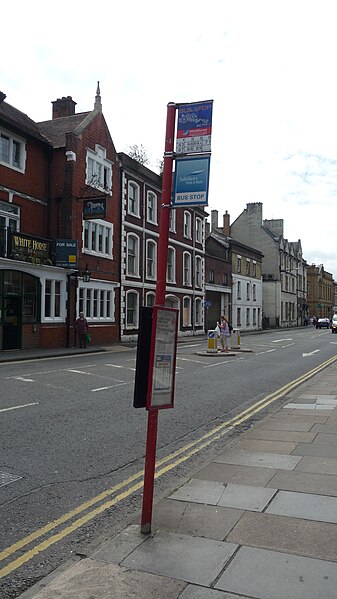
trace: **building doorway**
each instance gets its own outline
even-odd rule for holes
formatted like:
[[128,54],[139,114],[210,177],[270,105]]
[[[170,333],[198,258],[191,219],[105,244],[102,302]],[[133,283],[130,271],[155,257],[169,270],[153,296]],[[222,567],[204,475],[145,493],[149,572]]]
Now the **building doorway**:
[[21,337],[22,317],[21,319],[22,312],[21,297],[17,296],[5,296],[4,299],[3,328],[3,350],[21,349]]

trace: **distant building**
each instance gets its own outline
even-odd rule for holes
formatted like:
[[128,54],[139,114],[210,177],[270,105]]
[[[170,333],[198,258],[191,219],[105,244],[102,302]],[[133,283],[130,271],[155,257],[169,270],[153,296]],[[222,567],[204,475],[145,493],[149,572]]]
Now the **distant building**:
[[315,316],[319,318],[331,318],[334,312],[335,298],[335,284],[333,280],[333,275],[325,270],[323,264],[317,266],[314,264],[308,267],[308,304],[310,317]]

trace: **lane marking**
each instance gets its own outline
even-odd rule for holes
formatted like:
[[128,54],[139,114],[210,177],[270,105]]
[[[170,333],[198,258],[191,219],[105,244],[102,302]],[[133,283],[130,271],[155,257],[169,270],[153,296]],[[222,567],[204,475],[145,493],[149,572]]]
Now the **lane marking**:
[[[220,365],[227,365],[231,362],[224,361],[227,359],[225,358],[223,359],[225,360],[220,363],[215,363],[203,366],[205,367],[203,368],[208,368]],[[234,363],[233,361],[232,363]]]
[[134,371],[137,369],[134,367],[123,366],[119,365],[111,364],[104,364],[107,366],[114,368],[121,368],[125,370]]
[[14,376],[16,377],[12,377],[16,380],[18,380],[26,382],[35,382],[35,380],[33,379],[27,378],[23,376]]
[[[231,430],[298,386],[337,361],[337,355],[326,361],[257,402],[233,418],[219,425],[204,435],[200,439],[193,441],[157,462],[155,479],[168,472],[226,434]],[[78,519],[61,531],[53,535],[10,563],[0,570],[0,577],[7,575],[49,547],[67,536],[98,515],[143,487],[142,480],[127,490]],[[0,560],[9,557],[33,541],[53,530],[92,506],[143,476],[144,470],[138,472],[106,491],[82,504],[70,512],[51,522],[12,545],[0,553]],[[161,468],[162,465],[181,455],[176,461]]]
[[277,343],[287,341],[292,341],[292,338],[285,338],[281,339],[273,340],[272,343]]
[[278,350],[276,349],[278,348],[273,348],[275,349],[270,349],[265,351],[256,353],[255,355],[260,355],[273,352]]
[[283,346],[281,347],[284,348],[290,347],[295,345],[295,343],[291,343]]
[[302,357],[307,357],[315,354],[321,351],[319,350],[321,349],[316,349],[318,350],[313,350],[312,352],[308,353],[304,353],[303,352]]
[[0,409],[0,412],[4,412],[14,410],[28,407],[36,405],[38,405],[38,402],[32,402],[34,403],[30,403],[17,406],[14,406],[7,408]]
[[190,344],[182,346],[178,348],[179,350],[185,348],[197,347],[201,345],[202,345],[202,343],[199,343],[195,344]]
[[178,356],[177,355],[177,360],[187,361],[189,362],[201,364],[205,364],[205,361],[195,360],[194,359],[182,358]]
[[113,385],[103,387],[99,388],[96,388],[91,390],[92,392],[96,392],[106,390],[120,386],[127,385],[128,385],[132,384],[131,380],[130,382],[120,382]]
[[68,372],[76,373],[81,374],[83,374],[89,376],[93,376],[94,374],[95,373],[90,373],[85,371],[73,369],[69,369],[69,368],[65,370]]

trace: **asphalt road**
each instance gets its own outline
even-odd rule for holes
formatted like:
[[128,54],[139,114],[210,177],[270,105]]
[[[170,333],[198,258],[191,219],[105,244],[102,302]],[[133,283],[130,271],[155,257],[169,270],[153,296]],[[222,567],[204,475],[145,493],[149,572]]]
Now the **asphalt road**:
[[[1,454],[0,459],[0,571],[0,597],[16,598],[28,587],[74,555],[84,555],[141,508],[142,472],[144,462],[147,416],[145,409],[133,409],[133,391],[136,353],[135,348],[119,349],[110,352],[4,364],[0,365],[1,394],[0,405]],[[197,355],[206,348],[205,342],[194,339],[179,344],[176,375],[175,408],[159,412],[158,450],[157,455],[159,465],[163,463],[163,475],[156,480],[156,498],[179,484],[223,445],[225,437],[209,441],[212,431],[259,401],[323,363],[337,353],[337,337],[329,331],[308,327],[246,336],[242,338],[242,348],[253,350],[233,357]],[[239,425],[231,434],[241,434]],[[253,418],[265,416],[269,408]],[[252,418],[243,426],[251,426]]]

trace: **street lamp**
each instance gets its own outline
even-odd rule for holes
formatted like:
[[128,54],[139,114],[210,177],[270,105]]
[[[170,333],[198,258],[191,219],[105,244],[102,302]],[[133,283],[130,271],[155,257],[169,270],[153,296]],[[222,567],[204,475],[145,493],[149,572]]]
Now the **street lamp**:
[[82,273],[82,278],[84,283],[86,283],[90,282],[90,279],[91,273],[88,268],[88,267],[87,263],[85,269]]

